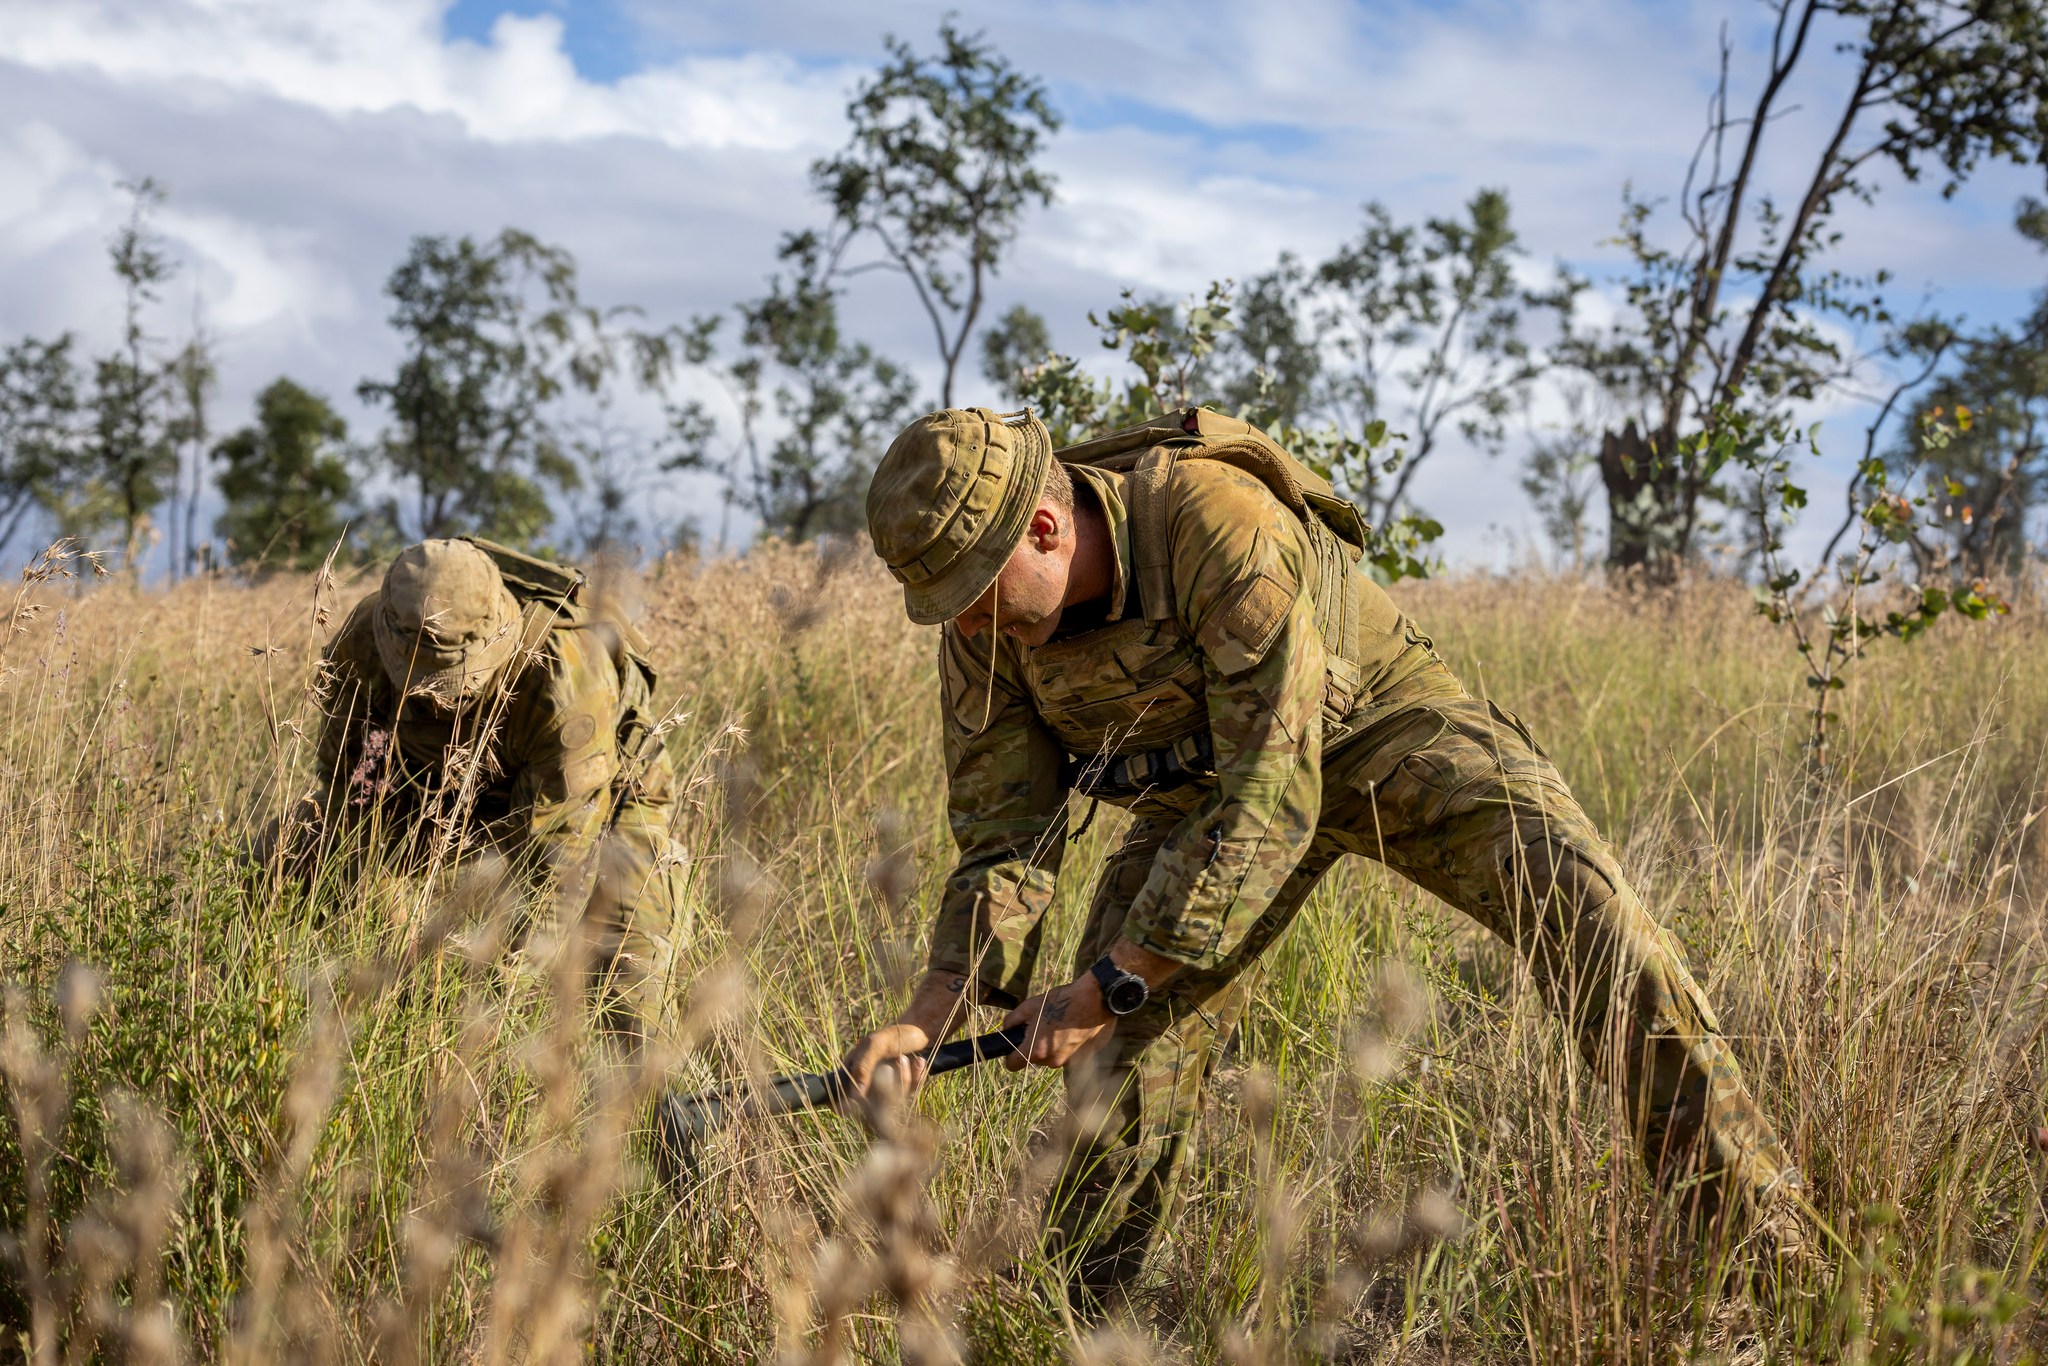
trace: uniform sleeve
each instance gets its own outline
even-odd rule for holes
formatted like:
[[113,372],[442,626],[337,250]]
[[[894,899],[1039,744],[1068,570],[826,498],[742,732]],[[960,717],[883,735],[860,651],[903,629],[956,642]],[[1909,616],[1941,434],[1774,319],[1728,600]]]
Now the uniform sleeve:
[[316,797],[324,811],[334,817],[367,800],[387,778],[389,736],[380,743],[370,742],[376,685],[362,661],[369,648],[368,599],[357,605],[323,653],[314,687],[320,718],[316,754]]
[[1060,779],[1062,748],[1032,710],[1023,687],[1010,670],[1008,652],[994,647],[988,633],[968,639],[949,625],[941,633],[940,664],[949,821],[960,855],[946,881],[928,960],[933,971],[958,974],[978,983],[978,1001],[1012,1006],[1027,996],[1064,847],[1065,790]]
[[611,815],[614,781],[618,774],[617,721],[622,692],[611,660],[585,632],[556,632],[527,676],[530,695],[517,698],[506,719],[505,743],[512,777],[512,808],[499,834],[501,842],[529,858],[536,875],[555,877],[564,897],[575,896]]
[[1198,968],[1212,968],[1233,954],[1295,868],[1315,833],[1321,800],[1320,760],[1325,658],[1305,578],[1303,538],[1291,515],[1246,475],[1209,465],[1192,491],[1179,498],[1170,525],[1177,611],[1202,650],[1217,777],[1213,790],[1167,837],[1127,918],[1124,934],[1140,946]]
[[341,796],[340,789],[360,760],[366,726],[365,689],[354,671],[336,665],[331,659],[323,660],[321,685],[324,693],[320,700],[321,718],[317,749],[317,775],[319,791],[331,801]]

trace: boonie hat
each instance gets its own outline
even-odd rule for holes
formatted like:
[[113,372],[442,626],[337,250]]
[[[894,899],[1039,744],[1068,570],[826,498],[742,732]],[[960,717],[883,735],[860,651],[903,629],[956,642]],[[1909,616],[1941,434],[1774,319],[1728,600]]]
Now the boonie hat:
[[464,541],[435,539],[416,544],[400,554],[386,573],[373,619],[374,637],[387,674],[409,694],[424,693],[443,706],[478,697],[518,648],[520,636],[519,608],[495,564],[482,550]]
[[1043,491],[1053,449],[1046,427],[1028,409],[1012,415],[976,408],[940,410],[916,419],[895,438],[877,467],[867,497],[867,518],[875,549],[904,589],[907,614],[918,624],[934,624],[954,619],[986,591],[1023,537]]

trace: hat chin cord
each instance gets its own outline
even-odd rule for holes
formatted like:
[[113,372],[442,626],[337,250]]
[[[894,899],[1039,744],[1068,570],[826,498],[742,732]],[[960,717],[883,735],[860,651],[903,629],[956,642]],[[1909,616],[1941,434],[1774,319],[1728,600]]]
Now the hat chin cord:
[[983,718],[973,733],[978,736],[987,729],[991,720],[999,630],[998,625],[1000,614],[1000,575],[991,583],[990,655],[988,665],[988,677]]

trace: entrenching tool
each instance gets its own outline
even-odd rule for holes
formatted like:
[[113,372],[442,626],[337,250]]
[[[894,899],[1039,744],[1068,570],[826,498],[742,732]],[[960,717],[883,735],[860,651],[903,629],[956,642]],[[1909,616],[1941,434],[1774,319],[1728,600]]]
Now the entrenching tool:
[[[656,1115],[656,1157],[665,1179],[674,1184],[694,1182],[698,1175],[697,1148],[705,1135],[740,1119],[770,1116],[835,1105],[851,1095],[851,1078],[842,1067],[828,1073],[776,1075],[758,1089],[741,1080],[689,1095],[666,1094],[658,1104]],[[929,1078],[978,1063],[1008,1056],[1022,1049],[1029,1027],[1021,1024],[1002,1031],[948,1043],[927,1054]]]

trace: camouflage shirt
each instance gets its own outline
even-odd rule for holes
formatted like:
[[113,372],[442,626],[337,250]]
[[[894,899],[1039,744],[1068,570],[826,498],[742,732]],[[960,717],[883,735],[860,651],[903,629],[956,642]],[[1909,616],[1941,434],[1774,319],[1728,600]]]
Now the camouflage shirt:
[[[1077,494],[1099,500],[1117,550],[1114,582],[1107,604],[1069,609],[1080,621],[1040,648],[943,627],[940,651],[950,822],[961,856],[947,881],[931,950],[931,967],[977,979],[984,1000],[1014,1002],[1027,994],[1065,839],[1066,769],[1072,759],[1153,750],[1207,732],[1215,776],[1117,802],[1180,815],[1125,921],[1124,935],[1141,946],[1200,969],[1225,962],[1288,877],[1314,834],[1321,801],[1321,763],[1326,717],[1326,660],[1305,575],[1309,551],[1301,523],[1254,477],[1221,462],[1190,460],[1176,466],[1166,497],[1172,613],[1147,622],[1134,598],[1132,531],[1122,474],[1076,466]],[[1418,639],[1382,590],[1368,584],[1361,702],[1418,667]]]
[[[510,678],[478,715],[442,716],[413,699],[404,706],[381,662],[370,625],[376,594],[358,604],[326,650],[322,686],[324,721],[317,755],[323,809],[344,819],[383,806],[388,823],[410,817],[414,826],[451,817],[463,808],[463,786],[470,783],[469,829],[508,854],[531,860],[540,873],[581,867],[623,800],[661,800],[668,795],[668,765],[658,746],[644,743],[651,720],[649,677],[618,643],[617,629],[580,611],[536,603],[524,607],[522,649],[508,667]],[[644,767],[624,752],[625,746],[652,751]]]

